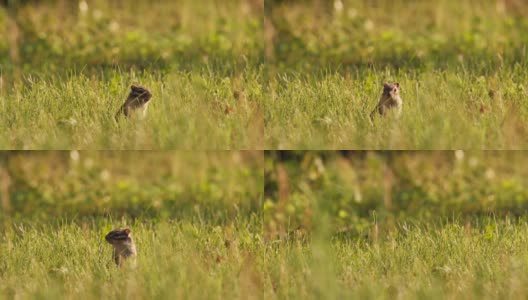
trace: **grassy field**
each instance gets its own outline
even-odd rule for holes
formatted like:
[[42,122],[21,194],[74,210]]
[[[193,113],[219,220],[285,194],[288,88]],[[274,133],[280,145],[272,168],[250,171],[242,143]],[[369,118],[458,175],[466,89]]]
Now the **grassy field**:
[[[2,153],[1,185],[0,190],[2,196],[9,195],[9,205],[2,200],[0,214],[0,298],[35,299],[124,299],[261,299],[263,295],[263,269],[262,216],[261,211],[263,175],[262,171],[263,155],[258,152],[202,152],[198,153],[178,152],[40,152]],[[110,230],[125,227],[131,228],[138,250],[137,267],[118,269],[113,263],[111,246],[103,238]],[[6,181],[4,170],[8,170],[10,179]],[[5,182],[9,182],[6,192]]]
[[[518,299],[528,296],[528,252],[525,247],[528,237],[526,213],[528,207],[527,152],[503,152],[459,151],[339,151],[240,152],[50,151],[0,153],[0,192],[2,209],[0,213],[0,298],[41,299],[71,298],[110,299],[130,298],[297,299],[345,298],[388,299]],[[131,227],[138,249],[137,269],[116,269],[111,259],[111,249],[103,237],[111,228]],[[3,201],[9,195],[8,205]]]
[[265,154],[265,197],[264,206],[265,268],[265,293],[267,299],[342,299],[347,298],[378,299],[517,299],[526,297],[528,293],[525,282],[528,278],[528,252],[525,246],[528,235],[528,222],[526,215],[528,204],[528,184],[525,167],[528,157],[526,152],[437,151],[401,152],[388,151],[376,152],[291,151],[287,152],[270,151]]
[[[528,95],[524,82],[528,79],[526,70],[528,51],[526,45],[528,26],[526,19],[526,4],[519,1],[353,1],[268,1],[271,8],[267,9],[266,44],[274,45],[268,53],[269,84],[270,94],[265,100],[265,131],[266,149],[522,149],[527,147],[525,136],[528,131],[528,108],[524,100]],[[368,116],[379,100],[383,82],[400,82],[405,114],[400,118],[377,118],[371,123]]]
[[[264,146],[263,115],[261,105],[263,100],[262,9],[258,1],[137,1],[132,5],[124,1],[58,1],[23,4],[12,15],[19,25],[19,62],[10,60],[8,39],[1,39],[0,45],[0,130],[5,133],[0,138],[1,149],[190,149],[210,150],[221,149],[260,149]],[[114,122],[114,115],[127,97],[131,84],[141,84],[151,89],[153,96],[147,119],[142,122]],[[1,26],[0,35],[9,37],[13,35],[8,26]],[[0,23],[7,24],[7,9],[0,11]]]
[[267,299],[338,299],[349,298],[372,299],[514,299],[525,298],[528,294],[528,290],[525,283],[528,279],[528,252],[525,246],[528,234],[526,219],[519,221],[506,220],[498,221],[491,218],[477,220],[487,226],[464,226],[450,220],[441,225],[402,223],[389,234],[380,235],[378,239],[369,238],[355,239],[338,238],[324,231],[312,236],[309,242],[299,238],[288,241],[271,243],[266,247],[265,264],[267,277],[266,290]]
[[[0,264],[0,294],[7,299],[70,299],[74,298],[91,299],[175,299],[261,299],[263,294],[262,287],[262,275],[263,249],[259,240],[260,220],[247,218],[235,220],[228,226],[216,226],[212,224],[179,220],[168,221],[137,219],[132,222],[126,219],[114,220],[110,218],[95,218],[80,222],[62,221],[52,225],[32,222],[28,224],[14,224],[2,233],[0,244],[2,248],[2,260]],[[137,266],[134,270],[117,269],[112,260],[111,246],[104,241],[104,235],[118,225],[131,227],[138,250]]]

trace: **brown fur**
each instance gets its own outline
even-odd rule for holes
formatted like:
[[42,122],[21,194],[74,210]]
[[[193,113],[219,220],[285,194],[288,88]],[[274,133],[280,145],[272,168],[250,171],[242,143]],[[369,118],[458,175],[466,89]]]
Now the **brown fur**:
[[124,261],[137,256],[137,253],[134,241],[133,241],[130,229],[127,228],[122,230],[120,229],[114,230],[108,233],[105,238],[107,242],[113,246],[113,258],[117,266],[121,266],[124,262]]
[[151,92],[146,88],[142,86],[138,86],[132,85],[131,90],[125,102],[118,111],[115,116],[116,121],[122,113],[126,117],[130,117],[138,111],[142,112],[141,113],[141,117],[144,117],[152,96]]
[[400,87],[399,83],[384,83],[384,88],[382,94],[378,103],[374,110],[371,112],[370,116],[371,120],[376,112],[376,111],[382,116],[386,115],[388,111],[394,109],[399,117],[400,113],[401,115],[402,107],[403,103],[399,93],[400,91]]

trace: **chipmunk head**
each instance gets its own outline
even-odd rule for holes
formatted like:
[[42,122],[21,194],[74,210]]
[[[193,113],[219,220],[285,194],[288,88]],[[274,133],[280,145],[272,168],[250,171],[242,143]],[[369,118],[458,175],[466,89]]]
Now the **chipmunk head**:
[[132,240],[131,230],[127,228],[122,230],[120,229],[114,230],[108,233],[105,237],[106,241],[111,244],[114,245],[114,244],[131,242]]
[[136,98],[142,103],[147,103],[152,97],[152,95],[149,90],[144,87],[140,86],[132,85],[131,87],[131,91],[130,96]]
[[387,95],[393,98],[394,97],[398,96],[400,91],[400,84],[398,83],[384,83],[384,85],[383,94]]

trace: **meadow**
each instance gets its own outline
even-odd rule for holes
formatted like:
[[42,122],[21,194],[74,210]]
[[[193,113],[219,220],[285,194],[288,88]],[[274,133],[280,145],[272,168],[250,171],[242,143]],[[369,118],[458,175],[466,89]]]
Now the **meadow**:
[[[136,1],[133,5],[126,1],[71,1],[51,0],[38,2],[23,1],[12,10],[0,9],[0,23],[7,25],[12,18],[18,25],[19,35],[9,26],[0,27],[0,36],[9,37],[0,41],[0,130],[4,133],[0,139],[1,149],[189,149],[213,150],[222,149],[261,149],[263,145],[263,115],[261,105],[263,99],[262,8],[258,1]],[[147,120],[133,122],[115,121],[114,116],[126,98],[132,84],[146,85],[153,94]],[[17,59],[12,57],[9,41],[19,37]]]
[[[346,1],[314,1],[267,1],[265,29],[266,52],[270,94],[265,100],[265,140],[267,149],[526,149],[527,120],[526,87],[528,24],[526,16],[526,3],[519,1]],[[400,82],[404,113],[401,118],[376,118],[371,122],[369,115],[378,103],[384,82]]]
[[270,275],[266,288],[266,299],[338,299],[349,298],[372,299],[514,299],[525,298],[528,294],[525,283],[528,278],[528,253],[525,246],[527,240],[528,230],[525,218],[521,221],[499,221],[490,218],[479,220],[488,226],[482,227],[468,227],[446,219],[445,224],[434,225],[422,223],[414,224],[405,223],[378,240],[366,239],[346,240],[332,237],[327,231],[311,237],[310,242],[296,239],[291,241],[269,244],[266,248],[266,274]]
[[528,278],[528,252],[525,247],[528,231],[526,215],[528,200],[528,186],[525,167],[528,157],[527,152],[415,151],[406,152],[382,151],[295,151],[287,152],[267,151],[265,157],[264,239],[265,243],[265,293],[267,299],[337,299],[350,298],[373,299],[515,299],[526,297],[528,291],[524,283]]
[[[8,188],[2,184],[2,207],[0,217],[0,298],[35,299],[124,299],[261,299],[263,295],[263,256],[261,203],[262,199],[262,152],[204,152],[191,154],[186,152],[40,152],[3,153],[2,160],[10,175],[1,172],[3,184],[6,176],[10,177]],[[117,268],[112,259],[112,248],[103,238],[111,230],[125,227],[131,228],[138,251],[137,268]],[[9,201],[5,202],[4,194],[9,195]]]

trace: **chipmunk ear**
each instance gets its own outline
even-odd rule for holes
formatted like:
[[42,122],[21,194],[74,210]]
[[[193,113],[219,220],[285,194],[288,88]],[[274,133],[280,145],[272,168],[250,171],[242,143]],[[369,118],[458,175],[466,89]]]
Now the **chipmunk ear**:
[[383,87],[386,88],[390,88],[390,85],[387,83],[383,83]]
[[399,83],[395,83],[395,86],[399,88],[400,88],[400,84]]
[[129,231],[131,230],[127,228],[123,231],[128,235],[129,235],[131,231]]
[[131,85],[131,90],[134,91],[138,89],[139,87],[135,85]]

